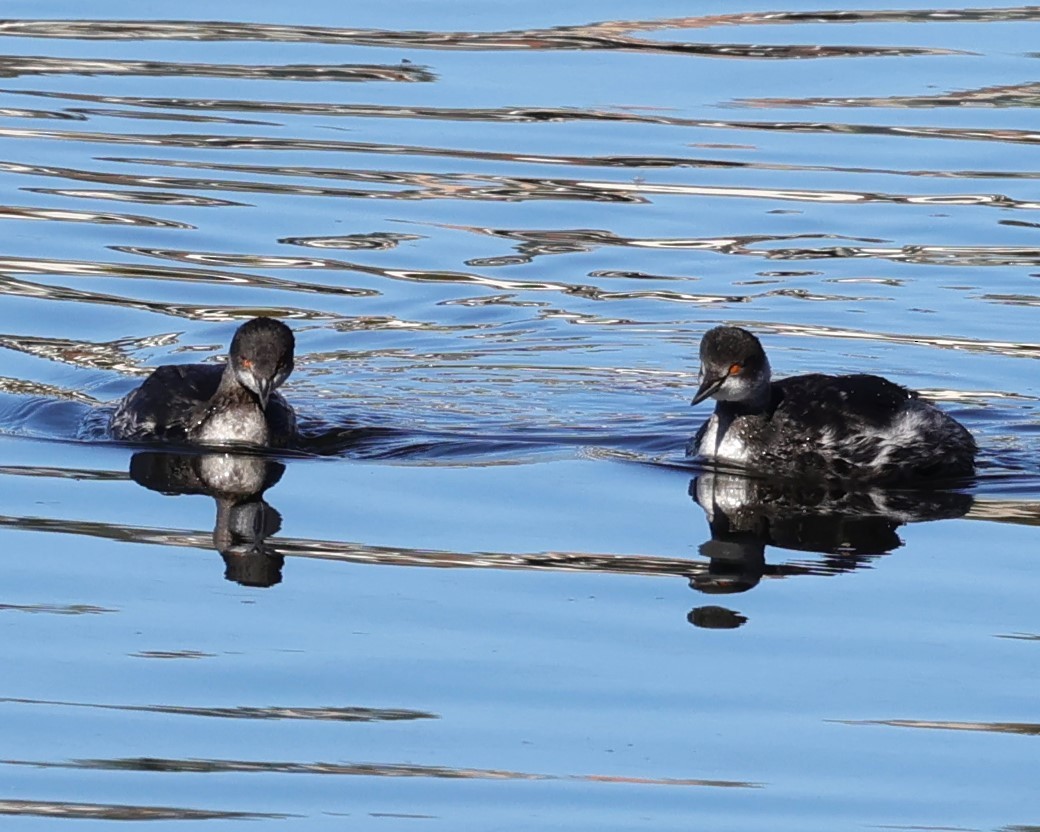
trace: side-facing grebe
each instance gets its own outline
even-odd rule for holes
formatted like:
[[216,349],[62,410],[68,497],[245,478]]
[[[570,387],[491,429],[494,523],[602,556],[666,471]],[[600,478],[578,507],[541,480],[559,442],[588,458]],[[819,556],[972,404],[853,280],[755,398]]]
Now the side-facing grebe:
[[296,421],[293,409],[276,390],[291,373],[294,365],[294,337],[290,329],[278,320],[260,317],[246,322],[234,334],[226,365],[189,364],[159,366],[145,381],[122,400],[110,421],[110,432],[117,439],[181,441],[209,445],[247,445],[259,447],[280,447],[291,443],[296,438]]
[[972,476],[977,445],[969,432],[951,417],[919,398],[917,393],[877,376],[863,374],[838,376],[808,374],[772,381],[769,363],[759,340],[745,329],[723,326],[709,330],[700,344],[701,384],[691,404],[713,397],[717,403],[713,415],[699,430],[689,447],[689,453],[708,460],[786,477],[888,483]]

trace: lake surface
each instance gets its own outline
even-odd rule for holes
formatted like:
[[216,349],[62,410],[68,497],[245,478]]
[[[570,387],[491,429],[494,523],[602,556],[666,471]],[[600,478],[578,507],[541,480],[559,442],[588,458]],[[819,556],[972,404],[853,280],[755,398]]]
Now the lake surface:
[[[75,2],[8,0],[0,26],[0,502],[0,656],[0,829],[94,829],[152,821],[203,830],[246,821],[270,829],[1035,830],[1040,669],[1040,373],[1039,8],[664,2],[307,4]],[[760,333],[777,373],[878,371],[937,400],[975,434],[982,448],[978,480],[959,489],[834,497],[703,471],[685,460],[685,445],[710,408],[691,408],[700,335],[722,322]],[[218,499],[207,490],[206,457],[112,441],[104,429],[113,404],[158,364],[220,360],[238,323],[259,313],[283,317],[297,334],[297,369],[284,389],[308,436],[302,452],[232,460],[266,490]]]

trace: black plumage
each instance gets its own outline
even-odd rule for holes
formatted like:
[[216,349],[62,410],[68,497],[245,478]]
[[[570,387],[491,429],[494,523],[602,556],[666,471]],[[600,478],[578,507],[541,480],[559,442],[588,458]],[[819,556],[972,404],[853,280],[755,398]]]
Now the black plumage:
[[269,318],[256,318],[242,325],[234,335],[226,365],[162,365],[120,402],[110,421],[110,431],[115,438],[130,440],[157,440],[203,444],[243,444],[260,447],[282,447],[290,444],[296,439],[296,422],[294,410],[276,390],[293,370],[294,337],[282,322]]
[[771,381],[769,363],[757,337],[736,327],[720,327],[707,332],[701,344],[702,382],[694,403],[711,396],[717,399],[714,415],[699,429],[688,451],[708,460],[791,477],[851,480],[890,483],[972,476],[977,446],[970,433],[954,419],[920,398],[917,393],[876,375],[839,375],[809,374]]

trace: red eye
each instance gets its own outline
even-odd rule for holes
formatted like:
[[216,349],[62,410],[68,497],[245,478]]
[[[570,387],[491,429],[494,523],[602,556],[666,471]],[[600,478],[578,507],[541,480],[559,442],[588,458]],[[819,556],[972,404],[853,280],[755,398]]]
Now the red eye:
[[243,358],[241,361],[242,366],[247,369],[251,369],[253,365],[253,361],[247,358]]
[[729,375],[737,375],[743,370],[743,366],[739,363],[733,363],[729,368]]

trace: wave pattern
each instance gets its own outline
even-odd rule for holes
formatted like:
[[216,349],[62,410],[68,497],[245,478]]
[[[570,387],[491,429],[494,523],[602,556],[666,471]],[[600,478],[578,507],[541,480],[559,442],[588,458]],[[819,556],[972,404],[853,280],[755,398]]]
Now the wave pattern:
[[[570,7],[437,4],[283,6],[225,2],[152,12],[100,0],[60,20],[20,3],[0,25],[0,548],[3,552],[0,816],[104,821],[191,820],[199,829],[244,819],[301,829],[422,822],[440,828],[676,828],[717,817],[738,828],[1028,828],[1034,762],[1019,748],[1039,731],[1029,709],[1036,632],[1031,533],[1040,522],[1039,235],[1036,51],[1040,7],[764,9],[666,17],[658,3]],[[691,410],[700,335],[721,322],[757,330],[777,372],[880,372],[924,393],[970,427],[983,449],[978,483],[950,491],[830,493],[703,471],[684,452],[705,411]],[[159,363],[220,361],[236,324],[261,313],[286,318],[297,336],[297,364],[284,392],[298,410],[304,443],[280,457],[114,444],[105,427],[114,403]],[[227,493],[204,478],[204,461],[257,475],[261,493]],[[857,730],[871,731],[872,746],[847,743]]]
[[[978,364],[955,379],[943,365],[945,349],[1020,358],[1033,351],[1029,310],[1036,305],[1035,167],[1025,154],[1040,136],[1024,116],[1036,96],[1033,83],[990,82],[985,33],[1038,22],[1036,8],[778,11],[580,22],[521,29],[502,26],[406,30],[223,20],[0,20],[0,63],[0,176],[9,187],[0,217],[12,230],[32,223],[66,243],[52,252],[16,235],[0,254],[0,293],[20,311],[3,325],[9,350],[54,337],[18,328],[22,308],[57,317],[77,308],[112,316],[111,337],[64,335],[63,349],[33,356],[133,376],[170,354],[219,350],[220,337],[192,340],[198,324],[233,322],[261,311],[305,325],[296,384],[314,425],[366,427],[389,407],[415,411],[421,385],[439,402],[434,430],[460,435],[538,430],[526,414],[548,414],[573,448],[587,422],[635,421],[633,451],[671,430],[676,390],[692,381],[692,344],[708,324],[725,319],[781,335],[786,371],[859,369],[858,357],[835,354],[849,337],[900,350],[891,371],[906,383],[1000,410],[1021,374]],[[503,73],[494,56],[512,54],[598,56],[607,70],[655,80],[643,102],[608,95],[575,104],[574,91]],[[43,362],[32,377],[8,376],[4,392],[91,402],[126,390],[132,379],[94,375],[71,390]],[[819,94],[804,59],[872,66],[879,91]],[[757,80],[725,79],[702,106],[681,97],[685,68],[720,58],[735,61]],[[890,95],[905,71],[929,65],[981,69],[970,88]],[[495,96],[455,94],[459,67],[489,71]],[[394,384],[357,397],[353,376],[336,369],[344,361]],[[496,355],[495,396],[458,382],[490,368]],[[1007,312],[1001,337],[995,339],[972,310]],[[630,378],[647,379],[647,368],[670,383],[647,386],[639,408]],[[801,363],[799,343],[824,339],[822,361]],[[32,413],[20,408],[7,419],[18,433],[32,428]],[[823,122],[795,116],[809,107],[841,113]],[[371,336],[329,349],[334,332]],[[106,344],[120,344],[103,365],[88,360]],[[499,405],[533,397],[538,407],[517,412]],[[147,148],[133,155],[102,155],[111,146]],[[344,426],[337,402],[350,402],[356,417]],[[98,435],[70,424],[58,437]],[[154,316],[182,321],[172,335]],[[862,316],[880,316],[887,326],[862,325]],[[774,82],[762,62],[785,67]],[[971,115],[979,109],[1000,110],[1001,119]],[[112,210],[114,201],[139,206],[133,213]],[[1003,429],[980,418],[977,432]],[[678,438],[663,458],[682,454]],[[738,107],[757,117],[733,119]]]

